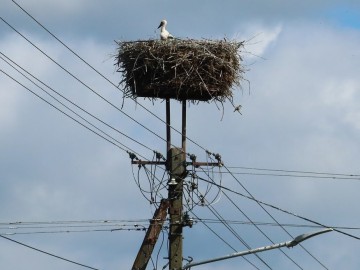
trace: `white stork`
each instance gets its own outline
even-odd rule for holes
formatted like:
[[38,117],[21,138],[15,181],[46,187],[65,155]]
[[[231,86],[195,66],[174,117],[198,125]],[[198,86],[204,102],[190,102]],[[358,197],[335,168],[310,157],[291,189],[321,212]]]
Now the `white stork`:
[[158,29],[161,28],[160,31],[160,36],[161,40],[173,39],[174,38],[166,29],[167,22],[164,18],[164,20],[162,20],[158,28]]

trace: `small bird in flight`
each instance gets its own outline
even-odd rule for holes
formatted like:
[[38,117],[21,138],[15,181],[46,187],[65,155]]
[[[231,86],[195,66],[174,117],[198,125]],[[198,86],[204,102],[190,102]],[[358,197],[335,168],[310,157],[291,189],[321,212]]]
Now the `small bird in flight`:
[[236,111],[240,113],[242,116],[242,113],[240,111],[242,107],[243,106],[239,105],[235,107],[234,108],[234,112],[236,112]]
[[167,22],[164,18],[164,20],[162,20],[158,28],[158,29],[161,28],[160,31],[160,36],[161,40],[173,39],[174,38],[166,29]]

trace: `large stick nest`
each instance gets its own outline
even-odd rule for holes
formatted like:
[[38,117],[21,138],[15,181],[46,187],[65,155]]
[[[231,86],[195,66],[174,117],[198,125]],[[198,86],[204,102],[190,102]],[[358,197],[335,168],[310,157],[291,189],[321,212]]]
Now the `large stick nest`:
[[242,59],[240,55],[240,51],[243,46],[243,42],[229,41],[221,40],[217,41],[203,40],[176,40],[153,40],[126,42],[117,42],[118,46],[118,52],[116,56],[117,71],[123,73],[123,80],[119,83],[124,86],[125,95],[133,97],[164,98],[170,98],[180,100],[205,101],[210,101],[210,100],[223,102],[227,99],[232,99],[233,94],[232,89],[236,86],[240,86],[240,82],[243,78],[244,70],[240,63]]

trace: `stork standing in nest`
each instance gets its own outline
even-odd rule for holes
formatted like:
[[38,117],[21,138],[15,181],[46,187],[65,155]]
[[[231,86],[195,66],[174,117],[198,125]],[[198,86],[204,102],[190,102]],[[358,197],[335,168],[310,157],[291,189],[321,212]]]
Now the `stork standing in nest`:
[[174,38],[166,29],[167,22],[164,18],[164,20],[162,20],[158,28],[159,29],[160,27],[160,36],[161,40],[174,39]]

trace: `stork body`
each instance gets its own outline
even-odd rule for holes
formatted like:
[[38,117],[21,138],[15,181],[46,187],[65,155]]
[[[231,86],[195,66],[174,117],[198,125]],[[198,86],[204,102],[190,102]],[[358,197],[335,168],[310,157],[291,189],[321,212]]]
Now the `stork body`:
[[174,38],[166,29],[167,22],[166,20],[162,20],[158,28],[160,28],[160,36],[161,40],[173,39]]

